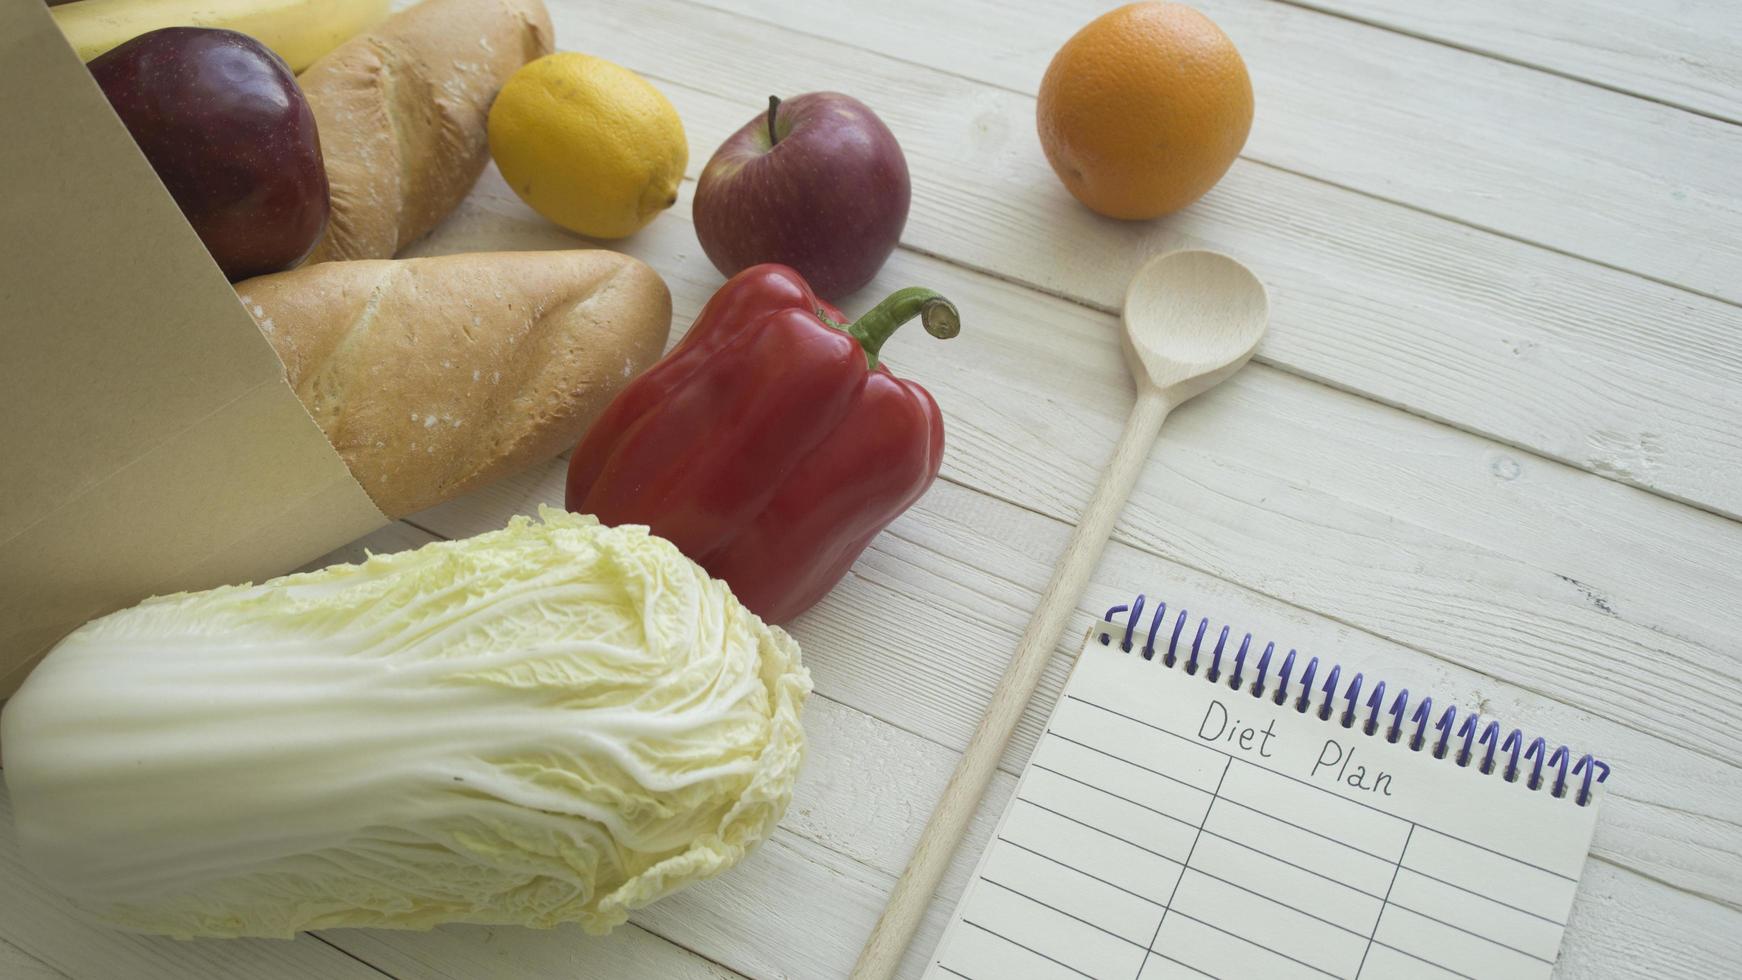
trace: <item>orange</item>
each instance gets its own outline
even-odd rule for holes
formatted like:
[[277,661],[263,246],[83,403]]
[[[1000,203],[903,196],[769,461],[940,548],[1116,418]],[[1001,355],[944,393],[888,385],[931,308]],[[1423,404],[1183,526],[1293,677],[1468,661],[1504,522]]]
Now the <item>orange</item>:
[[1117,219],[1147,219],[1177,211],[1201,197],[1224,175],[1245,143],[1253,115],[1253,90],[1243,61],[1228,37],[1208,17],[1180,3],[1140,2],[1114,9],[1086,25],[1056,53],[1041,83],[1037,107],[1039,137],[1049,162],[1069,191],[1092,210]]

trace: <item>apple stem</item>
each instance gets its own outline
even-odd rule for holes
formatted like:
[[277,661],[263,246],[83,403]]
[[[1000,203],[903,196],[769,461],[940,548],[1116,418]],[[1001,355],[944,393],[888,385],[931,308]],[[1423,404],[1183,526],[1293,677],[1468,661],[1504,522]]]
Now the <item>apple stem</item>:
[[772,95],[769,98],[769,104],[767,114],[767,126],[770,148],[774,146],[778,140],[776,125],[777,112],[781,101],[778,96]]
[[869,369],[875,370],[878,366],[880,349],[898,327],[918,315],[928,333],[940,339],[956,337],[960,329],[959,313],[951,302],[935,291],[921,287],[908,287],[894,292],[845,328],[860,344],[866,355]]

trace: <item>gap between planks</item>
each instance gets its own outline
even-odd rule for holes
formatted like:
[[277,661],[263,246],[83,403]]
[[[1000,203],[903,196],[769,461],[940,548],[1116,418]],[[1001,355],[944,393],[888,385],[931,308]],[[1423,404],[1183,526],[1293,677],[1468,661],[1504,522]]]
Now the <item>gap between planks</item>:
[[[1326,185],[1342,191],[1637,278],[1741,309],[1742,301],[1609,261],[1577,253],[1547,242],[1315,174],[1242,152],[1237,159]],[[1433,38],[1294,0],[1262,0],[1317,15],[1354,24],[1547,75],[1729,125],[1736,125],[1732,120],[1599,83],[1581,77]],[[850,40],[832,37],[700,0],[670,0],[679,3],[820,42],[843,45],[865,53],[1032,100],[1034,93],[997,81],[949,69],[932,62],[912,60],[888,51],[863,47]],[[708,96],[714,94],[649,70],[645,74]]]
[[1451,6],[1419,2],[1399,4],[1393,0],[1283,0],[1300,6],[1317,7],[1374,27],[1414,34],[1497,58],[1513,60],[1727,122],[1742,123],[1742,76],[1736,43],[1742,10],[1732,3],[1667,0],[1601,4],[1601,16],[1590,16],[1593,5],[1585,0],[1540,0],[1524,6],[1507,0],[1470,0]]
[[[1261,350],[1252,360],[1285,374],[1347,394],[1399,412],[1459,431],[1538,459],[1556,463],[1617,484],[1638,490],[1668,502],[1741,524],[1742,518],[1713,504],[1686,497],[1643,481],[1624,478],[1624,473],[1604,469],[1459,422],[1454,419],[1392,400],[1265,355]],[[1605,269],[1742,309],[1741,305],[1627,269],[1526,240],[1397,201],[1356,190],[1314,176],[1269,163],[1249,159],[1250,163],[1388,204]],[[1119,316],[1122,309],[1026,280],[1015,275],[902,241],[897,249],[1095,312]],[[663,83],[702,95],[709,94],[686,83],[649,73]],[[696,179],[686,175],[681,181],[693,195]],[[677,0],[697,6],[707,7],[696,0]],[[596,247],[610,248],[612,243],[604,242]]]
[[[1358,398],[1516,450],[1522,454],[1557,463],[1621,485],[1631,487],[1660,499],[1742,524],[1742,517],[1717,505],[1697,500],[1640,480],[1627,478],[1623,472],[1593,467],[1586,462],[1460,422],[1455,419],[1379,395],[1258,352],[1251,360],[1287,374]],[[1317,177],[1260,161],[1247,161],[1256,165],[1359,195],[1582,262],[1729,305],[1729,301],[1642,274],[1478,226],[1397,201],[1351,189]],[[938,251],[900,242],[898,249],[1088,309],[1119,317],[1122,309],[1074,295],[1064,290],[1026,281],[1013,274],[953,257]],[[689,86],[667,80],[667,84],[685,88]]]
[[[1417,408],[1346,383],[1333,382],[1324,375],[1259,352],[1258,361],[1284,372],[1505,446],[1541,459],[1551,460],[1624,486],[1636,488],[1666,501],[1734,521],[1742,521],[1742,516],[1715,502],[1707,502],[1647,481],[1645,469],[1636,474],[1626,466],[1600,466],[1596,457],[1584,459],[1538,446],[1423,408]],[[1732,310],[1742,310],[1742,304],[1629,269],[1466,220],[1265,161],[1243,158],[1247,163],[1442,222],[1460,228],[1713,302]],[[902,241],[900,249],[1099,312],[1119,313],[1116,307],[1079,296],[943,252]],[[1013,88],[876,51],[855,48],[865,54],[916,67],[1032,101],[1032,95]],[[840,42],[695,0],[672,0],[683,5],[808,38]],[[712,99],[719,96],[653,68],[645,73],[674,88]],[[686,177],[693,193],[694,180]]]
[[356,962],[360,965],[382,976],[397,979],[394,975],[370,962],[319,932],[311,931],[307,933],[312,939],[325,945]]
[[[1267,598],[1285,607],[1335,624],[1378,641],[1411,651],[1433,662],[1466,671],[1495,685],[1514,688],[1574,710],[1587,711],[1591,709],[1561,700],[1553,691],[1532,683],[1528,677],[1504,678],[1398,637],[1388,636],[1331,612],[1318,610],[1286,597],[1264,592]],[[1180,557],[1165,555],[1141,539],[1132,536],[1116,527],[1111,539],[1158,562],[1177,565],[1241,590],[1249,586]],[[1068,520],[1032,505],[940,472],[938,480],[1041,518],[1067,529],[1073,526]],[[1702,746],[1682,746],[1726,767],[1736,765],[1734,760],[1712,749]],[[1606,717],[1606,721],[1646,738],[1663,737],[1625,719]],[[415,515],[399,521],[439,540],[452,540],[449,536],[416,520]],[[885,719],[879,719],[904,731],[910,730]],[[923,738],[930,738],[918,732],[909,732]],[[895,533],[887,529],[883,533]]]
[[[1575,710],[1586,710],[1559,700],[1551,692],[1540,690],[1520,681],[1508,680],[1396,639],[1380,635],[1362,626],[1299,604],[1288,599],[1264,593],[1269,600],[1303,615],[1325,620],[1379,642],[1397,646],[1433,661],[1476,676],[1497,687],[1511,687]],[[1247,586],[1185,561],[1162,555],[1115,530],[1113,540],[1158,562],[1177,565],[1222,583],[1233,589],[1246,590]],[[938,480],[955,486],[967,493],[983,496],[1068,529],[1071,525],[1060,517],[940,473]],[[960,749],[936,737],[883,717],[869,715],[881,723],[959,754]],[[409,517],[398,521],[437,540],[450,541],[454,539]],[[1646,738],[1662,737],[1619,720],[1608,718],[1610,722]],[[860,713],[860,709],[820,691],[811,694]],[[1066,644],[1053,652],[1053,657],[1068,656],[1074,642],[1067,636]],[[986,572],[1023,591],[1028,588],[1017,581],[999,576],[994,569]],[[1006,759],[999,768],[1014,775],[1020,774]],[[880,534],[888,534],[905,541],[896,530],[886,529]],[[1715,761],[1733,764],[1731,760],[1710,756]],[[1002,627],[1009,624],[989,623],[987,625]],[[1628,867],[1629,871],[1651,877]]]
[[[1343,524],[1354,522],[1357,533],[1370,535],[1384,530],[1375,521],[1399,522],[1420,533],[1406,535],[1406,542],[1425,549],[1424,554],[1437,555],[1447,548],[1457,548],[1464,544],[1478,549],[1483,571],[1505,575],[1509,570],[1502,543],[1485,538],[1470,538],[1461,534],[1454,519],[1449,525],[1431,520],[1423,522],[1420,514],[1396,513],[1392,510],[1375,510],[1379,503],[1363,498],[1348,498],[1348,507],[1333,512]],[[450,251],[455,247],[476,247],[483,244],[492,247],[543,247],[553,238],[558,242],[571,239],[556,234],[528,212],[526,221],[509,225],[498,225],[498,220],[504,216],[496,207],[508,207],[514,215],[524,206],[510,201],[510,192],[504,187],[489,186],[482,191],[478,198],[450,229],[452,235],[438,243]],[[665,257],[664,264],[678,292],[679,312],[696,310],[715,284],[716,275],[708,265],[705,272],[700,259],[688,243],[693,232],[685,225],[670,225],[649,234],[637,250],[647,258]],[[1611,654],[1615,653],[1615,643],[1627,641],[1645,642],[1653,636],[1675,645],[1683,657],[1695,653],[1695,660],[1702,661],[1719,648],[1711,648],[1711,637],[1701,641],[1661,623],[1617,616],[1618,628],[1594,627],[1587,622],[1580,625],[1566,624],[1575,629],[1585,643],[1600,638],[1604,649],[1610,649]],[[1603,487],[1620,488],[1620,484],[1614,484],[1591,473],[1566,468],[1566,474],[1578,473],[1577,480],[1589,480],[1590,487],[1572,486],[1560,477],[1554,477],[1544,492],[1550,495],[1544,500],[1536,501],[1535,507],[1527,507],[1515,512],[1503,509],[1503,513],[1510,513],[1517,519],[1539,519],[1551,517],[1559,522],[1559,511],[1564,504],[1576,500],[1571,492],[1577,489],[1583,493],[1594,493]],[[1571,573],[1576,580],[1585,576],[1585,571],[1578,570],[1596,571],[1596,566],[1590,566],[1590,554],[1580,554],[1580,548],[1574,548],[1570,554],[1542,554],[1544,548],[1534,548],[1519,558],[1538,585],[1544,582],[1538,573],[1554,573],[1566,585],[1577,585],[1577,581],[1568,581],[1567,573]],[[1522,609],[1506,606],[1499,609],[1508,614],[1527,613],[1536,616],[1547,612],[1551,616],[1578,613],[1578,609],[1565,609],[1556,605],[1551,597],[1529,597]],[[1162,538],[1154,535],[1159,526],[1143,513],[1143,501],[1147,499],[1151,510],[1157,505],[1165,505],[1166,496],[1144,496],[1139,488],[1138,511],[1131,520],[1137,520],[1134,527],[1154,538],[1149,549],[1152,555]],[[1076,500],[1077,487],[1068,478],[1059,486],[1052,486],[1045,480],[1035,486],[1037,494],[1062,494],[1054,510],[1067,519],[1071,511],[1071,500]],[[968,290],[973,279],[986,279],[986,284],[999,287],[988,292],[985,299],[995,299],[1000,291],[1007,292],[1007,299],[1017,299],[1036,295],[1029,289],[980,276],[975,273],[963,273],[960,287]],[[1408,620],[1392,620],[1392,628],[1405,628],[1402,634],[1420,638],[1422,621],[1411,611],[1389,604],[1375,611],[1382,616],[1409,616]],[[529,480],[545,480],[545,473],[541,471],[525,480],[510,480],[502,485],[509,488],[501,492],[509,494],[509,500],[514,500],[514,494],[521,494],[521,500],[517,500],[513,507],[526,507],[532,499],[524,496]],[[1423,579],[1419,568],[1408,581],[1417,587],[1441,587],[1444,583],[1442,574],[1430,573]],[[985,473],[972,457],[968,460],[956,460],[957,465],[969,465],[970,472],[978,474],[973,479],[1001,479],[995,466]],[[1101,334],[1088,324],[1104,319],[1100,312],[1076,319],[1075,331],[1093,331],[1098,346],[1101,342]],[[1651,601],[1651,609],[1671,615],[1672,620],[1680,620],[1690,613],[1690,609],[1662,606],[1659,596]],[[1202,447],[1195,447],[1186,457],[1196,469],[1206,465],[1216,465],[1216,458],[1205,456]],[[1358,428],[1367,424],[1357,418],[1349,418],[1339,411],[1333,411],[1333,421],[1339,426],[1354,425]],[[1479,437],[1473,437],[1448,426],[1443,429],[1453,441],[1487,442]],[[1604,521],[1631,512],[1636,505],[1629,504],[1624,507],[1603,507]],[[1251,373],[1252,385],[1269,386],[1266,376],[1272,376],[1272,370],[1262,366],[1256,373]],[[1637,506],[1648,510],[1666,507],[1647,494],[1640,496]],[[1467,498],[1467,493],[1475,487],[1463,487],[1449,503],[1458,507],[1476,498]],[[1036,301],[1056,306],[1060,310],[1086,310],[1077,306],[1036,296]],[[967,453],[973,454],[979,430],[970,425],[969,441],[958,443],[958,447],[967,446]],[[1349,407],[1365,406],[1367,401],[1339,392],[1329,402],[1347,398]],[[1286,510],[1269,509],[1264,514],[1278,520],[1298,519],[1298,515],[1291,516]],[[1492,630],[1481,629],[1472,633],[1472,638],[1490,646]],[[557,500],[561,494],[560,490],[538,489],[538,500]],[[1239,397],[1246,392],[1246,383],[1240,379],[1235,379],[1230,397]],[[1112,407],[1108,404],[1098,404],[1090,410],[1113,414],[1121,413],[1123,407]],[[1592,689],[1589,694],[1603,700],[1614,700],[1615,692]],[[898,261],[894,265],[922,265],[936,259],[923,258]],[[484,491],[485,496],[478,498],[465,507],[478,508],[482,501],[493,500],[492,491]],[[1449,446],[1442,449],[1432,449],[1432,454],[1447,451],[1466,452],[1469,446]],[[1728,533],[1737,533],[1737,526],[1727,520],[1719,520],[1718,524]],[[1386,411],[1360,412],[1366,416],[1372,416],[1375,422],[1391,415]],[[1236,504],[1260,508],[1264,501],[1241,501],[1230,498]],[[1288,383],[1298,383],[1302,390],[1312,390],[1320,386],[1290,379]],[[1295,510],[1308,501],[1290,498],[1286,502]],[[1698,513],[1698,518],[1693,524],[1713,520],[1710,514]],[[1337,494],[1344,493],[1338,484],[1334,484],[1326,493]],[[1227,460],[1238,468],[1245,467],[1249,461]],[[1110,351],[1110,364],[1117,364],[1117,350]],[[1319,406],[1315,401],[1315,409],[1336,409],[1333,403]],[[950,382],[939,377],[932,380],[955,389]],[[1446,479],[1449,473],[1435,473],[1431,479]],[[1627,534],[1617,537],[1617,547],[1624,545]],[[1665,518],[1677,512],[1673,508],[1664,508]],[[1364,457],[1356,463],[1374,463],[1373,458]],[[1671,520],[1671,524],[1687,524],[1677,516]],[[1169,467],[1158,470],[1164,480]],[[479,226],[486,228],[486,234],[479,238]],[[1192,432],[1193,425],[1187,425],[1181,433]],[[1546,548],[1551,552],[1564,552],[1564,548]],[[1556,513],[1532,513],[1546,508]],[[1274,373],[1273,378],[1287,378],[1286,374]],[[1061,321],[1061,331],[1072,328]],[[1629,496],[1640,492],[1633,489],[1626,489]],[[1255,541],[1247,540],[1243,544],[1251,548]],[[1639,629],[1651,633],[1650,637],[1639,634]],[[1664,567],[1664,573],[1671,573],[1677,569]],[[499,179],[491,179],[491,185],[500,185]],[[1452,597],[1470,598],[1459,592]],[[1543,467],[1543,470],[1559,470],[1559,467]],[[1084,460],[1098,466],[1099,460]],[[1420,425],[1419,421],[1411,420],[1410,425]],[[1334,531],[1334,527],[1326,526],[1326,531]],[[1572,649],[1581,649],[1576,641]],[[1242,541],[1235,541],[1235,547],[1242,545]],[[1672,528],[1665,523],[1664,532]],[[1363,431],[1357,439],[1367,436]],[[1108,402],[1105,396],[1098,402]],[[1225,580],[1234,581],[1225,574]],[[1671,742],[1684,743],[1673,738]],[[1570,526],[1578,522],[1565,522]],[[1383,438],[1387,433],[1377,433]],[[1388,433],[1393,438],[1398,433]],[[1248,449],[1260,449],[1256,445]],[[987,434],[996,437],[996,432]],[[1687,513],[1696,513],[1690,508]],[[1658,649],[1652,645],[1647,649]],[[495,198],[502,195],[500,202]],[[904,271],[900,275],[910,275]],[[1061,338],[1067,335],[1061,332]],[[1459,555],[1450,555],[1455,559]]]
[[[1513,688],[1574,711],[1588,710],[1557,698],[1553,692],[1533,686],[1522,679],[1505,679],[1395,638],[1381,635],[1365,627],[1269,593],[1262,593],[1267,600],[1308,617],[1323,620],[1380,643],[1398,648],[1426,658],[1429,662],[1477,677],[1496,688]],[[1176,565],[1216,581],[1236,591],[1250,591],[1248,586],[1182,560],[1162,555],[1115,530],[1114,541],[1158,563]],[[819,690],[812,695],[869,718],[879,723],[959,755],[960,749],[939,737],[864,710]],[[1742,910],[1742,905],[1677,884],[1635,866],[1593,853],[1590,859],[1602,861],[1653,882],[1703,900]],[[941,474],[938,481],[953,485],[965,492],[989,498],[1067,529],[1071,525],[1059,517]],[[1650,740],[1661,736],[1612,717],[1603,720]],[[445,534],[408,518],[400,521],[437,540],[452,540]],[[1020,765],[1007,757],[999,763],[999,770],[1014,776],[1020,775]],[[1067,638],[1066,644],[1053,652],[1054,659],[1071,657],[1075,642]],[[1732,760],[1702,752],[1697,747],[1682,747],[1726,766],[1734,765]],[[1022,591],[1030,591],[1020,582],[998,576],[995,570],[986,571]],[[888,528],[884,533],[905,541],[898,532]],[[878,583],[862,578],[870,587],[882,587]],[[1660,806],[1656,801],[1641,799],[1643,803]],[[999,629],[1009,624],[987,623]]]
[[[1469,423],[1448,423],[1451,428],[1465,432],[1503,432],[1492,439],[1506,446],[1534,446],[1528,452],[1552,460],[1562,460],[1584,472],[1596,473],[1604,479],[1641,489],[1673,501],[1689,501],[1688,495],[1672,492],[1669,486],[1677,486],[1694,491],[1710,485],[1712,464],[1709,460],[1725,461],[1734,441],[1729,435],[1714,437],[1690,426],[1689,418],[1714,418],[1714,409],[1719,409],[1717,402],[1723,402],[1723,411],[1716,411],[1716,418],[1723,418],[1733,397],[1717,397],[1710,392],[1711,378],[1699,377],[1700,395],[1671,404],[1671,440],[1687,447],[1666,455],[1648,444],[1655,435],[1641,426],[1658,425],[1652,419],[1657,408],[1653,400],[1638,396],[1617,402],[1620,411],[1583,421],[1569,413],[1522,416],[1518,413],[1503,413],[1499,417],[1477,411]],[[1651,284],[1651,280],[1624,273],[1545,249],[1534,249],[1546,259],[1550,256],[1555,260],[1542,266],[1542,276],[1559,278],[1567,271],[1557,265],[1589,266],[1590,270],[1603,270],[1603,275],[1591,275],[1592,284],[1603,284],[1606,290],[1600,294],[1612,309],[1623,299],[1633,299],[1625,285],[1628,281],[1652,286],[1639,294],[1646,310],[1656,310],[1667,303],[1667,296],[1685,296],[1691,300],[1693,294],[1663,285]],[[1493,245],[1484,245],[1487,257],[1459,274],[1486,272],[1486,267],[1495,261],[1528,258],[1511,252],[1527,251],[1532,248],[1504,238],[1477,232],[1472,228],[1421,216],[1416,212],[1386,204],[1381,207],[1369,207],[1369,211],[1394,212],[1409,219],[1414,226],[1387,227],[1387,232],[1407,238],[1418,237],[1426,225],[1473,238],[1491,238]],[[1569,366],[1572,371],[1552,371],[1552,376],[1570,376],[1574,379],[1582,379],[1584,392],[1609,389],[1615,379],[1610,377],[1633,363],[1631,357],[1624,359],[1612,350],[1602,350],[1589,359],[1578,355]],[[1501,331],[1530,328],[1513,322],[1521,315],[1535,315],[1536,302],[1523,305],[1498,305],[1453,291],[1448,312],[1452,315],[1492,315],[1496,318],[1495,327]],[[1436,352],[1438,357],[1453,356],[1449,363],[1462,368],[1462,374],[1485,374],[1504,373],[1517,363],[1488,355],[1486,346],[1470,346],[1470,341],[1458,341],[1458,345]],[[1428,420],[1444,420],[1466,417],[1456,411],[1469,400],[1452,393],[1458,386],[1444,384],[1444,379],[1424,378],[1430,395],[1421,408],[1410,412]],[[1482,388],[1489,396],[1484,405],[1503,390],[1530,390],[1539,384],[1548,368],[1539,364],[1532,367],[1521,367],[1516,374],[1502,374],[1503,384],[1490,383]],[[1339,389],[1390,406],[1399,405],[1395,397],[1405,397],[1422,385],[1377,385],[1374,394],[1347,381]],[[1393,292],[1366,307],[1366,317],[1395,317],[1400,311],[1397,287],[1412,285],[1418,289],[1432,285],[1428,282],[1389,282],[1382,284]],[[1582,337],[1545,335],[1525,340],[1529,348],[1535,348],[1537,338],[1549,349],[1542,353],[1563,359],[1570,353],[1579,353],[1575,345]],[[1075,294],[1007,275],[992,276],[1040,292],[1046,296],[1060,296],[1076,303],[1084,303],[1085,308],[1108,308],[1106,301],[1076,299]],[[1272,167],[1242,167],[1238,172],[1275,172],[1301,184],[1331,188],[1320,205],[1333,204],[1333,197],[1350,197],[1347,193]],[[1339,341],[1326,335],[1326,323],[1293,333],[1293,345],[1299,347],[1304,338],[1309,348]],[[1293,358],[1307,353],[1302,365],[1292,370],[1304,378],[1323,379],[1324,373],[1312,365],[1322,363],[1324,352],[1295,352]],[[1657,363],[1643,362],[1649,372],[1672,376],[1686,365],[1686,356]],[[721,103],[716,96],[697,97],[702,105],[714,101],[706,110],[707,125],[718,128]],[[573,244],[573,238],[526,235],[532,244],[555,248]],[[1443,318],[1434,322],[1420,322],[1410,332],[1445,332],[1446,328],[1456,326],[1455,321]],[[1320,321],[1329,314],[1321,297],[1307,304]],[[907,251],[925,256],[949,254],[908,242]],[[1301,270],[1294,270],[1281,281],[1292,290],[1301,286]],[[1699,329],[1717,331],[1721,327],[1729,328],[1726,320],[1704,324],[1713,317],[1708,311]],[[983,263],[966,263],[959,258],[950,258],[947,263],[958,268],[986,268]],[[1713,487],[1711,497],[1727,501],[1735,495],[1728,489]],[[1689,505],[1695,509],[1728,517],[1728,513],[1713,505]],[[1593,339],[1599,349],[1618,338],[1598,333]],[[1711,301],[1699,301],[1726,314],[1736,308]],[[682,84],[674,84],[671,91],[689,94],[700,91]],[[1504,285],[1508,292],[1529,287],[1522,282],[1510,282]],[[1366,254],[1350,254],[1347,258],[1356,261],[1372,261]],[[840,49],[865,58],[874,65],[873,56],[850,49]],[[1537,447],[1527,439],[1534,436],[1547,442],[1547,446]],[[633,57],[624,57],[624,52],[611,52],[627,63],[636,63]],[[1481,336],[1481,345],[1491,345],[1497,336]],[[1680,343],[1667,343],[1668,350],[1686,350]],[[1385,345],[1394,346],[1398,338],[1380,338]],[[497,202],[490,202],[496,212],[507,214]],[[1367,335],[1358,331],[1349,338],[1356,341]],[[1561,329],[1578,321],[1573,318],[1555,329]],[[922,164],[937,165],[939,160],[924,159]],[[1280,364],[1266,353],[1265,360],[1271,364]],[[1585,450],[1585,459],[1569,455]],[[1351,202],[1367,202],[1368,198],[1353,197]],[[1385,276],[1391,270],[1368,270]],[[1643,458],[1632,458],[1628,453],[1644,453]],[[1432,301],[1432,294],[1423,294],[1422,301]],[[1246,220],[1246,236],[1251,235],[1250,223]],[[1723,369],[1730,370],[1730,362],[1724,360]],[[1558,433],[1560,435],[1535,435],[1539,432]],[[1377,392],[1390,392],[1394,397],[1386,397]],[[686,110],[697,110],[698,106],[686,106]],[[1559,392],[1559,388],[1550,388],[1549,393]],[[490,190],[480,197],[491,197]],[[1678,413],[1688,418],[1673,418]],[[1110,291],[1101,289],[1096,296]],[[1607,324],[1605,332],[1616,324]],[[1511,350],[1515,358],[1520,350]],[[1742,369],[1742,362],[1737,362],[1737,369]],[[1640,447],[1631,446],[1636,439]],[[1356,265],[1357,271],[1367,267]],[[1735,501],[1741,508],[1742,501]]]
[[1742,118],[1728,116],[1639,90],[1624,88],[1616,84],[1568,70],[1537,62],[1527,61],[1520,57],[1408,28],[1306,0],[1269,0],[1273,2],[1375,29],[1570,81],[1730,125],[1742,125]]

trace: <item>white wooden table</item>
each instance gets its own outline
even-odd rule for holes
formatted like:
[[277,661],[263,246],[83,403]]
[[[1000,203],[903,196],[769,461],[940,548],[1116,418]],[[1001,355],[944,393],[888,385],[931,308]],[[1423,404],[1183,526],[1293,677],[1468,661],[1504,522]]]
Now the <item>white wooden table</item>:
[[[947,346],[913,335],[890,345],[891,365],[930,387],[948,416],[949,452],[935,489],[877,540],[837,591],[793,626],[817,685],[806,712],[811,758],[789,815],[771,841],[735,871],[642,912],[611,936],[460,926],[423,933],[339,930],[294,940],[181,943],[88,927],[19,871],[8,816],[0,833],[0,977],[13,978],[823,978],[845,975],[967,737],[1111,446],[1132,393],[1119,357],[1115,309],[1129,273],[1149,254],[1190,244],[1244,258],[1271,287],[1274,321],[1255,365],[1172,418],[1080,609],[1080,626],[1136,589],[1423,688],[1610,759],[1615,769],[1559,965],[1559,976],[1736,976],[1742,973],[1742,252],[1742,6],[1726,0],[1301,0],[1197,0],[1239,45],[1254,77],[1258,112],[1244,157],[1210,196],[1174,218],[1137,225],[1098,219],[1070,199],[1047,168],[1034,135],[1034,91],[1051,52],[1102,5],[1048,0],[821,0],[789,9],[773,0],[552,0],[559,47],[598,54],[643,72],[678,105],[692,142],[691,178],[722,139],[776,94],[839,88],[872,104],[906,147],[915,193],[904,246],[848,312],[903,284],[935,286],[960,305],[966,328]],[[338,560],[486,530],[562,495],[563,460],[390,527],[332,556]],[[466,204],[418,253],[578,245],[520,204],[491,169]],[[690,182],[677,208],[621,247],[649,261],[672,285],[678,336],[719,281],[688,223]],[[916,975],[1065,674],[1062,649],[907,967]]]

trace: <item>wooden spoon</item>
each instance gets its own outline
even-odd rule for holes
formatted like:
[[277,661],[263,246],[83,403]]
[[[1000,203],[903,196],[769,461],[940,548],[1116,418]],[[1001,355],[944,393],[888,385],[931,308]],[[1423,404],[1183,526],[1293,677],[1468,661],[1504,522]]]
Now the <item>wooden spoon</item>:
[[1224,380],[1250,359],[1266,327],[1268,307],[1265,289],[1249,269],[1230,257],[1210,251],[1190,250],[1160,255],[1143,265],[1127,290],[1123,315],[1125,360],[1137,384],[1137,398],[1111,460],[1083,514],[977,730],[953,774],[852,973],[853,980],[888,980],[896,969],[978,805],[1015,728],[1098,560],[1164,421],[1173,408]]

